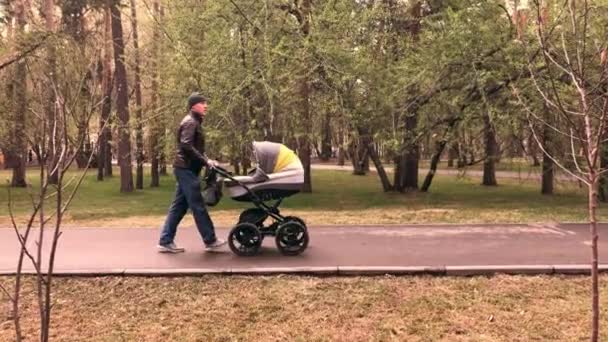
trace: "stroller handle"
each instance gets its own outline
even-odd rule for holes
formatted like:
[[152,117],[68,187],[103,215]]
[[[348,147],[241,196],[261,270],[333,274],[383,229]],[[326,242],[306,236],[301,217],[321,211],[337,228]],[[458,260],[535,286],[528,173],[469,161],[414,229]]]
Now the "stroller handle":
[[224,177],[233,181],[246,190],[255,200],[259,202],[263,202],[259,197],[244,184],[233,177],[231,173],[227,170],[219,166],[210,166],[209,169],[216,172],[223,177]]
[[229,179],[234,180],[229,171],[219,166],[209,166],[209,169],[216,172],[222,176],[222,177],[229,178]]

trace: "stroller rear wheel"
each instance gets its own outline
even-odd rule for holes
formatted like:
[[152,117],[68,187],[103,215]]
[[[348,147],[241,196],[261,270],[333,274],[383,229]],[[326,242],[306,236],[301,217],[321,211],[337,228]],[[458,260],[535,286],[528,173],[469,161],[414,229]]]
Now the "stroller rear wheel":
[[283,255],[293,256],[301,254],[307,247],[309,242],[309,236],[306,227],[297,221],[295,220],[289,220],[279,226],[276,235],[276,239],[275,239],[277,247]]
[[236,225],[231,231],[228,238],[228,243],[231,250],[236,254],[240,256],[251,256],[257,254],[262,244],[262,235],[256,226],[251,223],[244,222]]

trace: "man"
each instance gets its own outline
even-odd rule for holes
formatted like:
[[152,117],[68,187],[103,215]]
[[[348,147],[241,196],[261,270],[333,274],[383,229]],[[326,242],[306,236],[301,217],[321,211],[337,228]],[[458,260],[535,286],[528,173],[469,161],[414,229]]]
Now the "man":
[[180,248],[174,243],[177,227],[189,208],[192,212],[196,225],[205,245],[205,250],[210,251],[216,250],[224,245],[226,241],[216,238],[213,224],[205,207],[202,196],[199,177],[203,167],[212,167],[217,166],[217,162],[206,157],[205,152],[205,142],[201,125],[207,111],[207,99],[198,93],[194,93],[188,97],[188,106],[189,112],[180,123],[176,134],[178,146],[173,166],[177,184],[176,192],[161,233],[158,250],[163,253],[179,253],[184,252],[185,248]]

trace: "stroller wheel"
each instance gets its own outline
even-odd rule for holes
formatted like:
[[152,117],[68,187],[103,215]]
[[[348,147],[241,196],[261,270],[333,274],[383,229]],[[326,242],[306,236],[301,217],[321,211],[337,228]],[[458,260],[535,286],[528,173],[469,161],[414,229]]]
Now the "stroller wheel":
[[279,226],[276,236],[276,245],[282,254],[292,256],[298,255],[304,251],[307,247],[309,242],[309,236],[306,227],[294,220],[290,221],[287,221]]
[[296,216],[286,216],[285,218],[285,222],[292,221],[298,222],[299,223],[305,228],[307,228],[306,224],[305,224],[304,220]]
[[248,223],[238,223],[231,231],[228,238],[228,243],[231,250],[236,254],[240,256],[251,256],[256,254],[260,249],[262,242],[262,236],[258,229],[254,224]]

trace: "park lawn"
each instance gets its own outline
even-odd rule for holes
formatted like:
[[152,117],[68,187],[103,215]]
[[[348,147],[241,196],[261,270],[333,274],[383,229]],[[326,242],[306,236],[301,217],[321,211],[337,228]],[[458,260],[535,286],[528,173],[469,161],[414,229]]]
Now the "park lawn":
[[[383,193],[376,173],[365,176],[355,176],[345,171],[313,170],[313,194],[300,193],[285,200],[282,206],[286,214],[302,216],[309,224],[392,224],[415,223],[509,223],[566,222],[584,222],[587,214],[585,192],[573,183],[560,182],[555,196],[540,195],[538,182],[511,179],[499,179],[500,187],[481,187],[479,178],[460,178],[453,176],[436,176],[429,193]],[[96,182],[94,170],[86,177],[67,215],[67,223],[84,226],[157,226],[161,223],[173,196],[175,182],[172,176],[162,177],[160,188],[149,188],[129,194],[120,194],[119,189],[119,180],[116,176],[104,182]],[[233,201],[226,196],[218,206],[211,209],[213,218],[220,227],[232,225],[239,213],[247,204]],[[31,208],[29,194],[33,189],[13,189],[14,210],[22,221]],[[9,225],[7,206],[8,200],[8,188],[5,181],[11,175],[6,171],[0,171],[0,227]],[[35,187],[36,171],[32,170],[28,175]],[[606,208],[600,208],[600,220],[607,212]],[[188,218],[185,224],[192,224],[192,219]]]
[[[590,332],[590,281],[588,277],[541,276],[537,277],[507,276],[460,278],[436,277],[376,277],[328,278],[277,276],[271,277],[217,276],[168,278],[120,277],[88,278],[56,278],[51,339],[75,341],[389,341],[565,341],[588,340]],[[37,333],[36,303],[33,289],[33,278],[28,278],[25,287],[22,317],[25,335],[34,340]],[[608,339],[608,276],[601,276],[601,340]],[[8,304],[0,312],[0,341],[14,340],[13,325],[9,318]],[[11,278],[2,277],[0,283],[11,288]]]

